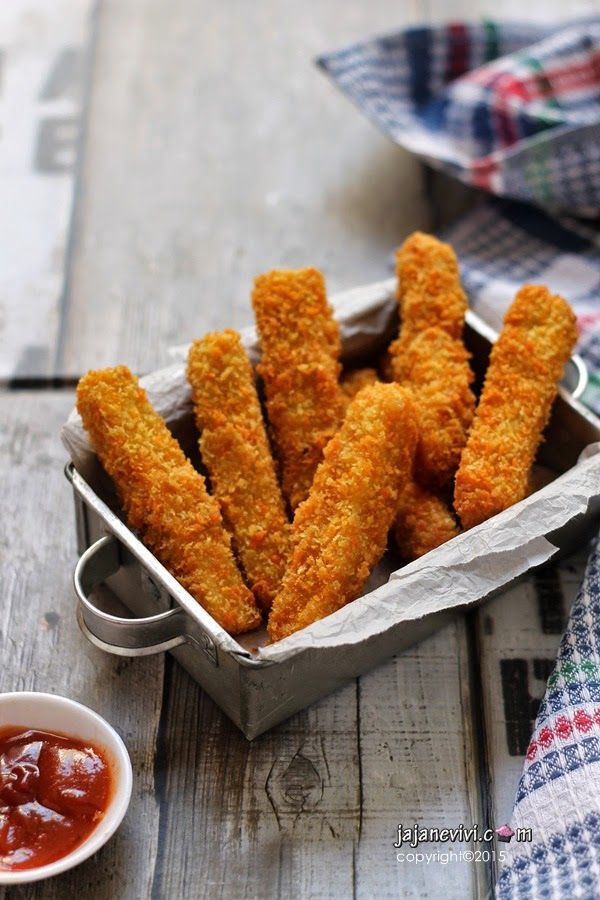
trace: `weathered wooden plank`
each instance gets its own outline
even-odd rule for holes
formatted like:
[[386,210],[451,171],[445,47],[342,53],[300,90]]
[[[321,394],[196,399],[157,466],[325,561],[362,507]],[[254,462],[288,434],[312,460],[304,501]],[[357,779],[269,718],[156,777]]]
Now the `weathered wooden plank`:
[[[356,855],[356,897],[361,898],[432,897],[472,897],[485,884],[485,868],[459,858],[451,864],[414,862],[414,847],[394,848],[398,825],[445,828],[480,823],[478,773],[470,698],[469,653],[464,620],[459,619],[435,635],[363,677],[359,682],[360,714],[359,726],[362,782],[362,829]],[[419,846],[420,852],[435,853],[474,849],[473,845],[432,842]],[[448,888],[449,872],[453,883]]]
[[[262,897],[436,896],[444,868],[398,864],[393,846],[399,822],[444,826],[473,821],[476,806],[472,735],[468,705],[467,650],[461,621],[439,634],[248,744],[182,670],[171,664],[159,749],[161,760],[161,840],[154,885],[155,896],[181,896],[194,884],[197,896]],[[473,893],[476,872],[465,863],[455,875],[460,897]]]
[[181,668],[172,664],[161,731],[162,764],[161,841],[154,885],[155,897],[185,896],[193,886],[194,896],[203,897],[331,897],[352,896],[353,844],[358,835],[360,816],[360,787],[356,721],[356,687],[350,685],[249,744]]
[[100,4],[96,55],[75,228],[75,237],[58,374],[76,374],[88,368],[120,361],[144,372],[165,361],[166,348],[215,327],[247,325],[250,320],[249,292],[253,275],[271,267],[313,264],[324,269],[331,291],[380,278],[387,272],[389,253],[410,229],[430,223],[419,162],[385,139],[348,104],[313,65],[314,55],[376,30],[388,29],[418,16],[418,3],[400,8],[393,0],[375,0],[367,5],[309,2],[297,6],[271,0],[218,4],[193,0],[125,0]]
[[536,22],[547,22],[565,20],[570,17],[597,14],[597,5],[595,0],[566,0],[562,3],[552,0],[548,2],[537,0],[524,4],[518,0],[505,0],[500,9],[494,0],[452,0],[451,4],[444,0],[423,0],[423,15],[429,22],[439,22],[463,20],[479,21],[483,17],[488,17],[494,21],[503,20],[518,22],[525,21]]
[[51,375],[54,370],[72,202],[77,141],[92,0],[21,0],[0,5],[0,117],[3,124],[0,139],[0,187],[2,198],[0,209],[0,379]]
[[57,433],[74,400],[68,392],[16,392],[0,394],[0,463],[4,476],[0,482],[0,560],[2,575],[2,595],[0,605],[1,691],[36,689],[63,694],[88,705],[106,717],[122,735],[131,755],[134,769],[134,791],[129,814],[115,838],[91,860],[70,873],[21,891],[0,889],[0,896],[62,898],[74,894],[108,900],[117,896],[132,900],[149,895],[158,836],[157,807],[154,791],[154,748],[162,697],[163,661],[157,657],[133,661],[109,656],[91,646],[77,630],[71,575],[76,559],[72,499],[62,469],[66,457]]

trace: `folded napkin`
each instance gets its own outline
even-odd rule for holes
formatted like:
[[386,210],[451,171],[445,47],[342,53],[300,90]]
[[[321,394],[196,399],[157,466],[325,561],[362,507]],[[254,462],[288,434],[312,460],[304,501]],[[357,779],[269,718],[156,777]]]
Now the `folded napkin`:
[[506,843],[507,863],[500,873],[495,895],[502,900],[513,898],[583,898],[595,900],[600,896],[600,537],[589,560],[583,582],[571,612],[567,629],[560,646],[557,662],[538,713],[517,795],[510,826],[513,831],[522,828],[531,829],[533,842]]
[[398,143],[465,182],[500,195],[583,216],[597,217],[600,205],[600,18],[582,20],[569,25],[481,24],[455,23],[444,26],[413,28],[385,36],[373,38],[320,58],[317,62],[378,127]]
[[[577,311],[580,352],[591,376],[582,400],[600,413],[600,18],[559,26],[484,23],[412,29],[362,42],[318,61],[345,93],[388,135],[438,168],[496,195],[446,230],[443,236],[455,247],[471,306],[497,329],[516,291],[524,282],[543,283],[566,297]],[[502,844],[507,856],[495,889],[498,898],[600,898],[600,540],[598,536],[536,721],[508,830],[532,829],[532,840]]]

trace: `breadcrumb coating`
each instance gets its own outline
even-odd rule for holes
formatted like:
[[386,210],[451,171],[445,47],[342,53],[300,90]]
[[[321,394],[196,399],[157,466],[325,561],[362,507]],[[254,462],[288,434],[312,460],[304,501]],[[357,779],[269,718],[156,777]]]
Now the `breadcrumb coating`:
[[388,532],[396,511],[399,492],[410,476],[417,436],[417,418],[414,403],[409,392],[394,384],[379,383],[363,388],[349,406],[342,427],[326,447],[322,464],[318,468],[308,498],[298,507],[292,528],[293,551],[281,589],[273,604],[267,628],[272,641],[279,640],[331,613],[358,596],[365,581],[385,550]]
[[396,252],[397,295],[399,303],[402,327],[400,337],[401,344],[410,343],[416,336],[429,327],[434,326],[441,328],[453,339],[461,339],[467,307],[467,297],[461,285],[457,259],[452,247],[431,235],[416,231],[410,235]]
[[415,462],[415,472],[417,479],[429,485],[442,487],[451,483],[460,461],[461,453],[465,445],[474,414],[475,398],[470,388],[474,376],[469,364],[469,355],[461,341],[452,338],[440,328],[432,327],[419,334],[401,356],[394,358],[395,380],[412,391],[417,402],[420,425],[420,433]]
[[356,369],[348,370],[342,373],[340,385],[346,399],[346,407],[363,387],[376,383],[378,379],[377,369],[366,367]]
[[338,383],[340,371],[340,332],[327,301],[323,276],[317,269],[307,268],[299,270],[276,270],[256,277],[252,298],[260,340],[262,357],[257,370],[264,382],[268,416],[282,472],[283,492],[293,510],[307,496],[317,467],[322,458],[324,448],[338,428],[344,415],[344,396]]
[[189,352],[187,375],[191,385],[202,459],[209,473],[212,489],[220,504],[225,523],[232,535],[234,545],[253,593],[263,607],[269,608],[279,588],[289,556],[289,525],[266,433],[252,369],[237,332],[230,329],[210,334],[192,344]]
[[476,399],[470,388],[473,376],[462,338],[467,299],[460,283],[458,263],[452,247],[430,235],[416,232],[409,236],[397,252],[398,295],[401,319],[400,336],[389,347],[391,373],[394,380],[414,391],[419,401],[421,424],[416,470],[417,479],[427,484],[444,487],[450,484],[455,473],[474,413]]
[[576,342],[575,316],[568,303],[560,296],[551,294],[545,286],[525,285],[517,294],[505,317],[502,332],[492,351],[481,398],[467,444],[463,452],[455,483],[455,507],[465,529],[476,525],[524,498],[527,494],[529,474],[549,416],[563,370]]
[[232,634],[251,630],[261,625],[261,617],[253,595],[243,582],[232,553],[229,536],[223,526],[218,501],[207,493],[203,477],[196,472],[163,420],[153,408],[138,381],[125,366],[90,372],[80,380],[77,390],[77,407],[100,461],[114,482],[129,524],[157,557],[220,625]]
[[[397,512],[392,527],[395,540],[399,550],[404,559],[413,560],[425,554],[458,534],[460,530],[450,508],[438,494],[421,485],[411,477],[400,491]],[[340,381],[343,392],[348,396],[348,403],[366,386],[378,382],[378,374],[375,368],[361,368],[344,372]]]
[[460,530],[452,512],[441,496],[429,490],[412,479],[405,484],[399,495],[397,514],[392,527],[393,534],[399,551],[405,560],[415,560],[459,534]]

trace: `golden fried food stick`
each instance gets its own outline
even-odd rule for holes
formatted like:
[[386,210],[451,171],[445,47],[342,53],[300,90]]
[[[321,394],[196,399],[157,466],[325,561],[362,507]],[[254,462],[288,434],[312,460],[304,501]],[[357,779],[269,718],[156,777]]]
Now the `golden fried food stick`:
[[189,351],[187,375],[191,385],[197,424],[200,432],[200,448],[202,459],[208,470],[213,491],[220,504],[225,523],[232,535],[233,541],[250,587],[261,605],[268,609],[279,588],[289,556],[289,526],[257,395],[253,372],[237,332],[229,330],[210,334],[193,343]]
[[341,423],[345,407],[343,394],[338,384],[340,345],[339,329],[327,302],[323,275],[314,268],[298,270],[276,270],[256,277],[252,298],[260,339],[262,355],[258,370],[264,382],[268,415],[282,471],[282,489],[293,510],[308,494],[315,471],[322,458],[323,450]]
[[418,400],[421,417],[420,441],[417,453],[416,476],[423,483],[443,487],[452,482],[474,413],[475,398],[470,388],[473,378],[468,355],[462,342],[462,333],[467,305],[466,295],[461,287],[456,257],[451,247],[429,235],[415,231],[397,251],[398,294],[401,318],[400,337],[389,347],[391,375],[397,382],[413,390]]
[[393,533],[398,549],[403,557],[408,560],[416,559],[456,536],[460,530],[450,509],[440,496],[411,479],[400,492],[397,513],[392,528]]
[[379,380],[377,372],[374,368],[366,367],[344,371],[340,380],[340,386],[346,398],[346,406],[352,400],[363,387],[376,383]]
[[419,334],[405,350],[403,355],[394,359],[396,380],[413,392],[419,410],[420,434],[415,463],[415,474],[418,480],[430,485],[442,487],[450,483],[458,467],[474,414],[475,399],[470,387],[473,377],[468,354],[461,341],[452,338],[440,328],[431,327]]
[[458,263],[452,247],[431,235],[416,231],[410,235],[396,253],[396,270],[398,281],[397,295],[400,307],[401,323],[400,344],[409,344],[416,336],[429,327],[440,327],[453,339],[461,339],[467,305],[466,295],[461,286]]
[[100,461],[114,482],[129,524],[157,557],[200,604],[228,631],[235,634],[257,628],[261,623],[261,617],[252,594],[244,584],[231,550],[230,539],[223,525],[217,500],[207,493],[203,477],[196,472],[162,419],[150,404],[137,380],[125,366],[90,372],[80,380],[77,390],[77,407]]
[[365,581],[385,550],[388,531],[397,508],[398,494],[410,475],[417,436],[417,417],[411,394],[397,385],[380,383],[364,388],[350,404],[341,428],[325,449],[323,461],[317,470],[308,498],[298,507],[292,529],[293,551],[281,589],[273,604],[267,624],[271,641],[279,640],[333,612],[358,595]]
[[[440,496],[417,482],[411,477],[400,491],[397,513],[392,528],[398,549],[405,559],[412,560],[421,556],[455,536],[460,532],[452,511]],[[343,373],[340,383],[349,403],[362,388],[379,380],[377,372],[374,368],[360,368]]]
[[483,390],[473,425],[456,475],[455,506],[465,529],[476,525],[524,498],[527,494],[529,473],[545,427],[563,370],[576,342],[575,316],[569,305],[561,296],[551,294],[544,286],[525,285],[517,294],[505,317],[502,331],[492,350]]

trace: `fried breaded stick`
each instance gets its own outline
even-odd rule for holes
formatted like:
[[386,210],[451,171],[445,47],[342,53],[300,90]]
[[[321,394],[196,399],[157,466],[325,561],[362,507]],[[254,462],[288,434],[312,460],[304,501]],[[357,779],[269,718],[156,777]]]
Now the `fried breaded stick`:
[[431,235],[417,231],[411,234],[396,252],[396,270],[398,281],[397,293],[400,309],[402,327],[399,340],[401,344],[409,344],[416,336],[429,327],[440,327],[453,339],[461,339],[467,305],[466,295],[461,285],[457,259],[452,247]]
[[150,404],[137,380],[125,366],[90,372],[80,380],[77,390],[77,407],[100,461],[114,482],[129,524],[158,558],[190,593],[228,632],[235,633],[247,631],[260,626],[261,618],[252,593],[244,584],[232,554],[229,536],[223,527],[218,501],[207,493],[203,477],[196,472],[162,419]]
[[416,559],[456,536],[460,531],[451,510],[440,496],[411,479],[400,492],[397,513],[392,529],[396,543],[401,554],[407,560]]
[[475,398],[469,386],[474,378],[468,361],[469,356],[461,341],[452,338],[440,328],[431,327],[418,335],[399,357],[395,357],[395,373],[397,382],[411,389],[417,401],[420,423],[420,436],[416,454],[415,471],[417,479],[431,485],[442,487],[450,483],[459,464],[461,455],[474,415]]
[[318,467],[308,499],[298,507],[292,529],[293,551],[281,589],[273,604],[268,623],[270,639],[278,640],[333,612],[358,595],[365,581],[385,550],[388,531],[396,511],[399,492],[410,475],[417,435],[416,411],[409,392],[394,384],[376,384],[364,388],[349,406],[342,427],[325,449],[323,463]]
[[468,442],[463,452],[455,486],[455,507],[465,528],[472,527],[524,498],[528,488],[528,476],[545,427],[563,370],[576,342],[575,316],[565,300],[542,286],[527,285],[521,288],[505,316],[502,332],[492,351],[483,390]]
[[262,355],[258,370],[264,382],[268,415],[282,471],[282,489],[293,510],[307,496],[316,469],[321,460],[324,448],[339,426],[344,414],[344,398],[338,383],[340,346],[339,329],[327,302],[323,275],[314,268],[291,271],[277,270],[256,277],[252,298],[260,339]]
[[474,413],[475,399],[469,387],[473,379],[468,355],[462,342],[462,333],[467,305],[466,296],[461,286],[457,261],[452,247],[429,235],[415,231],[397,251],[398,297],[400,306],[401,326],[399,338],[389,346],[393,379],[414,391],[422,414],[416,473],[418,479],[428,484],[443,487],[449,484],[454,476]]
[[266,433],[255,385],[253,372],[237,332],[229,330],[210,334],[193,343],[189,351],[187,375],[191,385],[197,424],[200,434],[200,448],[202,459],[208,470],[213,491],[219,501],[225,523],[232,534],[233,541],[251,589],[262,606],[269,608],[279,588],[289,554],[289,526]]
[[376,383],[378,379],[377,371],[373,368],[366,367],[345,371],[342,375],[340,382],[340,386],[346,398],[346,406],[352,400],[363,387]]
[[[440,496],[410,478],[400,492],[398,507],[392,529],[399,551],[405,559],[412,560],[421,556],[457,535],[460,531],[451,510]],[[377,370],[370,368],[360,368],[343,373],[340,383],[349,403],[363,387],[378,382]]]

